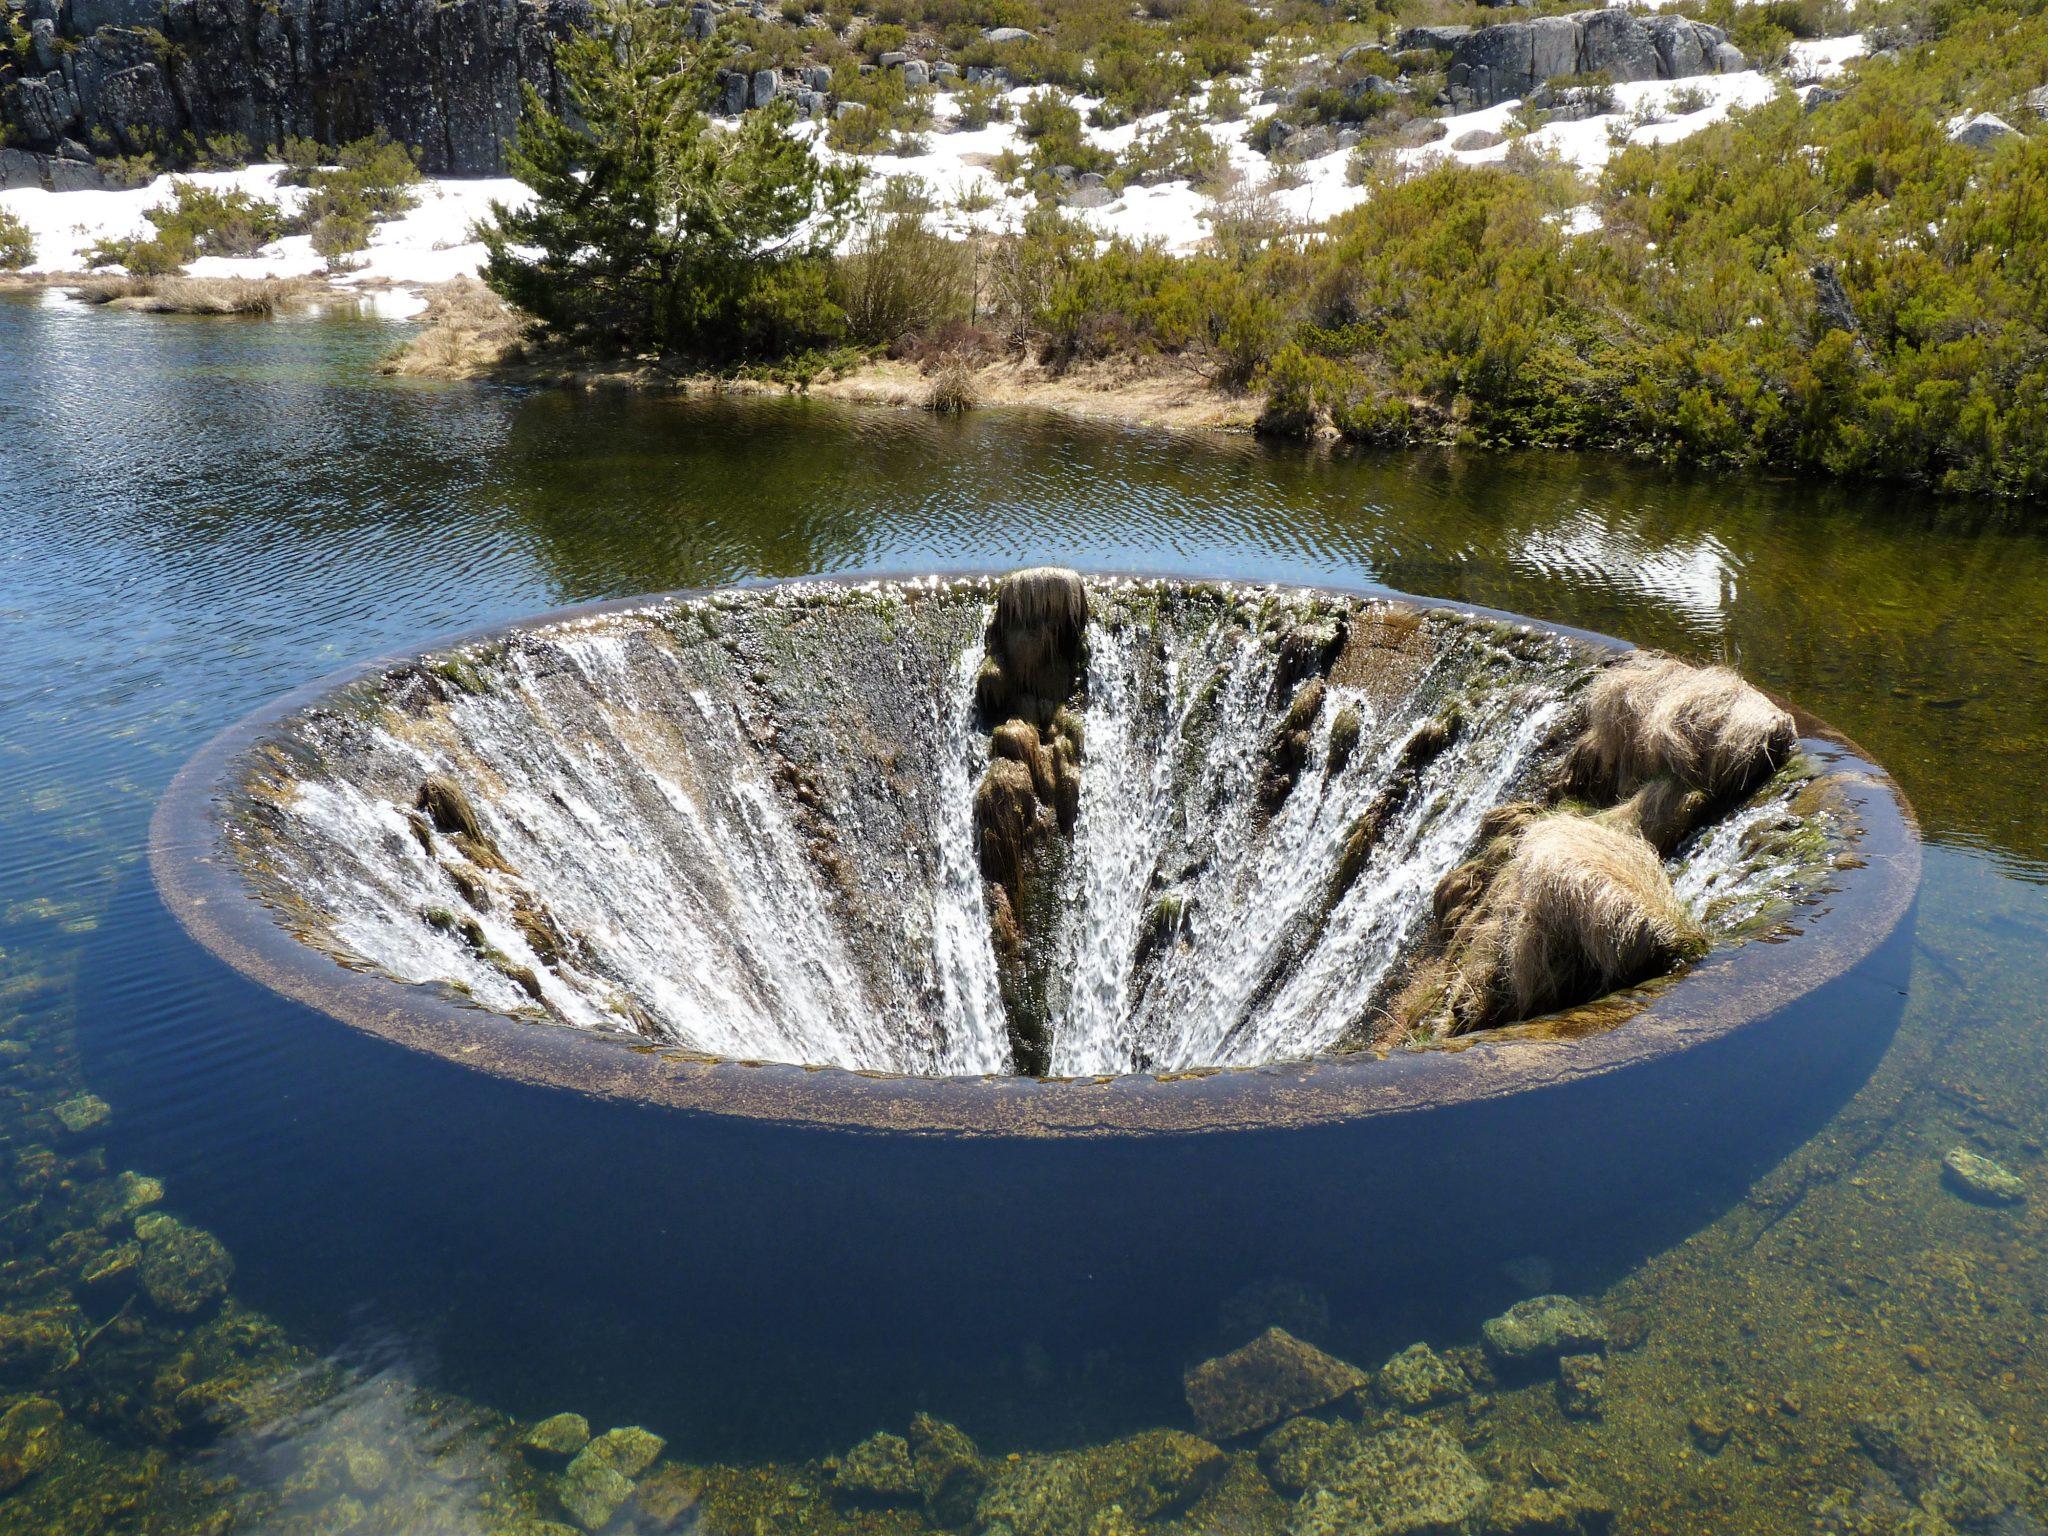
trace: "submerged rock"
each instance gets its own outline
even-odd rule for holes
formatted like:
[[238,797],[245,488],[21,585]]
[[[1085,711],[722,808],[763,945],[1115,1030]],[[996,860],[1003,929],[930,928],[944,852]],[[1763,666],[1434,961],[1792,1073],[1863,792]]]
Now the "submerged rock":
[[637,1484],[631,1505],[632,1516],[637,1528],[658,1531],[695,1528],[696,1510],[703,1491],[699,1475],[672,1464],[665,1464],[656,1468]]
[[550,1416],[529,1428],[519,1441],[520,1451],[536,1461],[565,1463],[583,1449],[590,1439],[591,1433],[587,1420],[580,1414],[565,1412]]
[[610,1430],[590,1440],[576,1458],[607,1467],[629,1479],[636,1479],[649,1468],[666,1447],[662,1437],[640,1427],[623,1427]]
[[1958,1526],[1987,1526],[2017,1505],[2025,1489],[2024,1478],[2003,1458],[1997,1433],[1974,1406],[1959,1399],[1905,1407],[1856,1422],[1853,1433],[1865,1452],[1897,1482],[1902,1492],[1929,1513]]
[[1605,1391],[1605,1357],[1597,1351],[1562,1355],[1559,1359],[1558,1400],[1561,1410],[1568,1416],[1578,1418],[1599,1418],[1603,1412]]
[[1370,1384],[1365,1372],[1276,1328],[1270,1328],[1251,1343],[1195,1367],[1183,1378],[1186,1398],[1202,1434],[1223,1440],[1263,1429],[1281,1420],[1325,1406]]
[[921,1413],[912,1419],[907,1436],[916,1488],[933,1523],[950,1529],[971,1521],[988,1480],[989,1468],[972,1439],[951,1423]]
[[1597,1536],[1608,1529],[1615,1513],[1612,1503],[1596,1491],[1569,1484],[1559,1487],[1495,1488],[1477,1510],[1468,1528],[1485,1536]]
[[632,1481],[601,1460],[587,1459],[587,1455],[578,1455],[558,1480],[556,1492],[563,1509],[586,1531],[597,1532],[607,1525],[634,1491]]
[[88,1291],[101,1298],[126,1295],[138,1282],[142,1252],[141,1245],[132,1242],[119,1244],[96,1255],[81,1268],[79,1275],[80,1282]]
[[111,1107],[97,1095],[87,1093],[59,1103],[51,1111],[67,1135],[76,1138],[83,1138],[100,1129],[111,1117]]
[[1995,1161],[1965,1148],[1958,1147],[1945,1154],[1942,1160],[1942,1180],[1952,1191],[1973,1202],[1986,1205],[2009,1205],[2023,1201],[2026,1189],[2020,1178]]
[[28,1384],[37,1383],[71,1366],[78,1358],[77,1341],[84,1321],[74,1306],[62,1305],[0,1314],[0,1381]]
[[153,1305],[171,1314],[194,1314],[224,1296],[235,1267],[231,1255],[213,1234],[163,1214],[149,1214],[137,1220],[134,1231],[144,1244],[138,1274],[144,1292]]
[[1226,1459],[1214,1444],[1177,1430],[1153,1430],[1099,1447],[1051,1456],[1031,1456],[999,1466],[991,1477],[974,1513],[977,1526],[984,1530],[1004,1529],[1016,1536],[1088,1536],[1094,1517],[1112,1507],[1131,1520],[1148,1520],[1190,1503],[1223,1469]]
[[834,1489],[841,1497],[854,1501],[880,1502],[915,1501],[919,1492],[908,1440],[882,1431],[861,1442],[842,1458],[834,1474]]
[[1460,1529],[1488,1493],[1489,1484],[1452,1438],[1426,1421],[1410,1421],[1365,1439],[1347,1455],[1326,1468],[1301,1499],[1289,1527],[1290,1536],[1449,1536]]
[[1426,1343],[1418,1342],[1393,1355],[1380,1370],[1376,1383],[1380,1395],[1392,1405],[1410,1411],[1418,1411],[1458,1399],[1470,1393],[1471,1384],[1464,1371],[1438,1354]]
[[1550,1361],[1564,1354],[1581,1354],[1605,1349],[1609,1336],[1605,1321],[1576,1300],[1563,1295],[1545,1295],[1522,1301],[1481,1326],[1485,1349],[1494,1360],[1505,1365],[1526,1365]]
[[16,1402],[0,1414],[0,1494],[11,1492],[46,1465],[56,1449],[57,1436],[65,1415],[59,1405],[45,1397],[33,1396]]
[[1290,1419],[1271,1431],[1261,1443],[1258,1452],[1259,1467],[1273,1488],[1287,1497],[1296,1498],[1319,1478],[1328,1464],[1355,1449],[1360,1436],[1357,1426],[1304,1416]]

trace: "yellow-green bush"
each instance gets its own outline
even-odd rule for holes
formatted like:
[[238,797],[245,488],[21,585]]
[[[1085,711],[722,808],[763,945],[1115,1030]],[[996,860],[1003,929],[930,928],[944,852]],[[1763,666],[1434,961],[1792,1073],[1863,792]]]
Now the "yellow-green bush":
[[119,264],[135,275],[160,275],[177,271],[199,255],[248,257],[289,231],[289,222],[278,204],[238,189],[214,190],[187,181],[173,180],[170,201],[144,211],[153,233],[130,238],[110,237],[98,241],[87,254],[88,265],[94,268]]
[[0,270],[20,270],[34,260],[36,252],[35,243],[29,229],[21,219],[4,209],[0,209]]

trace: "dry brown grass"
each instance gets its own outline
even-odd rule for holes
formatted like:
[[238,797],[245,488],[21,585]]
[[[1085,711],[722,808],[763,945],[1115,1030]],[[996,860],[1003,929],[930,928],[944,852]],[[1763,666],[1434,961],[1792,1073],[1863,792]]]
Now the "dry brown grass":
[[1689,788],[1670,776],[1661,776],[1640,786],[1632,795],[1597,816],[1603,823],[1640,834],[1663,856],[1672,853],[1687,835],[1709,818],[1715,801],[1703,791]]
[[[975,409],[1024,407],[1080,418],[1176,429],[1248,431],[1257,419],[1260,398],[1221,390],[1174,358],[1135,357],[1074,364],[1062,370],[1051,369],[1027,355],[1009,354],[993,360],[959,357],[959,378],[972,392]],[[814,382],[810,395],[859,403],[929,408],[934,404],[934,373],[909,361],[881,359],[834,379]]]
[[154,276],[102,275],[86,278],[70,291],[84,303],[145,312],[208,315],[270,315],[290,301],[305,297],[315,286],[302,279],[203,278],[178,275]]
[[1540,1016],[1666,972],[1705,950],[1705,934],[1674,893],[1657,852],[1639,833],[1601,819],[1566,813],[1534,816],[1496,838],[1481,858],[1451,873],[1439,889],[1437,907],[1444,930],[1444,953],[1435,965],[1420,969],[1395,1010],[1410,1027],[1453,1036]]
[[958,415],[974,408],[977,402],[972,370],[960,362],[950,362],[941,366],[932,378],[927,399],[928,408],[942,415]]
[[1782,764],[1797,740],[1793,718],[1731,670],[1723,667],[1697,667],[1658,652],[1634,652],[1607,669],[1587,692],[1584,729],[1573,749],[1567,772],[1573,791],[1609,802],[1627,797],[1651,781],[1665,776],[1716,799],[1750,789]]
[[480,281],[471,277],[461,277],[425,290],[428,305],[421,317],[421,331],[402,349],[380,365],[384,374],[411,377],[474,378],[523,358],[529,321]]

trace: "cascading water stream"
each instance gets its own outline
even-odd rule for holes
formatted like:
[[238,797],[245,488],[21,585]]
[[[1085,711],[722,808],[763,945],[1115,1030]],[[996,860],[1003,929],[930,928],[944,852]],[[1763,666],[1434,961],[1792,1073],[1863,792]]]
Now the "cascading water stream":
[[[1354,882],[1327,913],[1319,913],[1357,820],[1392,779],[1407,735],[1462,654],[1438,656],[1394,709],[1383,712],[1359,689],[1332,688],[1318,714],[1313,748],[1295,790],[1269,819],[1258,805],[1259,744],[1270,729],[1273,653],[1244,632],[1218,623],[1185,643],[1100,623],[1089,631],[1088,760],[1070,889],[1065,971],[1076,979],[1054,1031],[1055,1069],[1074,1074],[1299,1059],[1338,1043],[1421,925],[1434,884],[1468,851],[1480,818],[1530,760],[1556,714],[1557,696],[1538,687],[1483,694],[1457,745],[1429,766],[1416,790],[1379,831],[1372,878]],[[1186,942],[1167,941],[1134,996],[1147,919],[1163,909]],[[1346,764],[1331,768],[1333,722],[1346,707],[1358,712],[1364,736]],[[1189,679],[1203,679],[1214,694],[1214,728],[1197,731]],[[1167,654],[1149,667],[1142,651],[1162,645]]]
[[[381,676],[346,705],[308,712],[296,725],[297,755],[267,761],[252,781],[245,853],[266,896],[312,943],[404,982],[436,983],[495,1011],[729,1056],[945,1076],[1011,1071],[1015,1006],[995,919],[977,789],[995,751],[983,696],[993,609],[985,582],[782,592],[670,604],[558,625]],[[1054,1074],[1080,1075],[1295,1060],[1360,1040],[1426,935],[1437,882],[1473,852],[1486,812],[1530,791],[1570,696],[1596,664],[1570,642],[1448,616],[1389,615],[1312,597],[1098,582],[1088,598],[1084,674],[1071,705],[1080,789],[1051,863],[1057,898],[1022,941],[1043,980],[1046,1049]],[[1748,834],[1786,821],[1787,793],[1778,792],[1712,825],[1668,862],[1681,898],[1731,924],[1752,919],[1783,882]],[[1309,672],[1283,670],[1281,636],[1331,635]],[[433,809],[429,783],[458,786],[465,810]],[[1275,788],[1277,742],[1298,742]]]
[[973,783],[986,751],[974,728],[974,680],[984,660],[985,648],[978,639],[962,654],[949,691],[940,699],[940,822],[936,837],[938,860],[933,896],[933,975],[942,1002],[943,1048],[935,1060],[936,1070],[950,1074],[997,1072],[1007,1069],[1008,1055],[1001,999],[981,876],[974,855]]

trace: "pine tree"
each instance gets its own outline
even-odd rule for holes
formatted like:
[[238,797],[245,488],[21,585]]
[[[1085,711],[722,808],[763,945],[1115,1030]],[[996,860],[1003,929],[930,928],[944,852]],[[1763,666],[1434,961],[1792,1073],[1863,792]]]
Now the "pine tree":
[[706,113],[719,55],[686,36],[686,8],[633,0],[597,0],[593,29],[562,43],[555,62],[568,90],[569,111],[558,115],[528,85],[511,169],[535,196],[521,208],[498,203],[480,233],[488,251],[483,277],[507,301],[536,317],[548,333],[609,350],[662,350],[713,363],[784,354],[838,340],[845,322],[828,293],[829,252],[852,210],[858,171],[821,165],[791,129],[795,110],[786,100],[755,110],[730,129],[714,124]]

